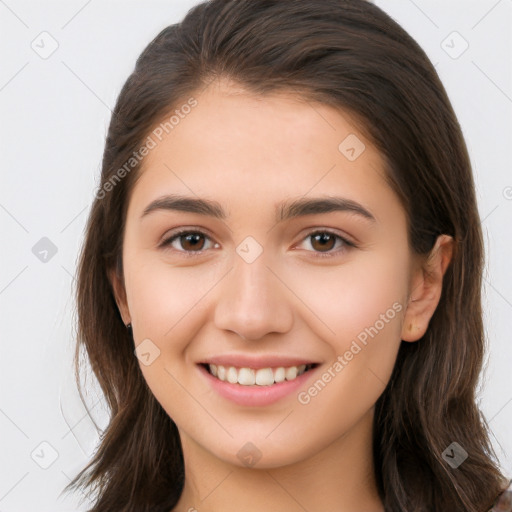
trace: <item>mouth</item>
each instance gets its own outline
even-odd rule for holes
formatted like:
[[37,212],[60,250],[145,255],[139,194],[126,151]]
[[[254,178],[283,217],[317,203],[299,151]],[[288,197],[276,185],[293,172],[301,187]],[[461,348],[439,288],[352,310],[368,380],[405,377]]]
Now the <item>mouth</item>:
[[299,389],[307,386],[308,382],[314,379],[323,363],[283,354],[265,354],[253,355],[232,353],[208,357],[196,363],[199,373],[208,387],[217,395],[239,406],[250,407],[256,407],[269,406],[282,400],[290,400]]
[[317,367],[318,363],[313,363],[290,366],[281,366],[260,368],[240,367],[206,363],[199,364],[213,377],[219,381],[250,387],[270,387],[285,382],[293,381],[302,375]]

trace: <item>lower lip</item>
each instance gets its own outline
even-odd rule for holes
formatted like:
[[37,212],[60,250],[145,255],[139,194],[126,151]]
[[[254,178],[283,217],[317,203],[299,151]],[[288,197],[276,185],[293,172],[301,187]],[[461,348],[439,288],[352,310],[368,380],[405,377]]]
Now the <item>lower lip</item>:
[[291,381],[285,381],[268,386],[258,386],[260,385],[246,386],[222,381],[210,374],[208,370],[202,365],[198,365],[200,371],[206,378],[215,391],[224,397],[239,405],[246,406],[264,406],[272,404],[285,397],[297,391],[309,379],[312,374],[318,367],[313,368],[305,372]]

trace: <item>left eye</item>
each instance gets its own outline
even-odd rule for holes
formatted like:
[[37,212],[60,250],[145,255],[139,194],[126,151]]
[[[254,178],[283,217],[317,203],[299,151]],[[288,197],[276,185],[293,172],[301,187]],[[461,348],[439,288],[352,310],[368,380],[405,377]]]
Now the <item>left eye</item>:
[[[161,247],[166,247],[170,246],[177,251],[190,255],[198,255],[212,246],[219,247],[219,244],[213,243],[211,239],[207,234],[200,231],[182,231],[172,235],[161,243]],[[355,244],[349,241],[337,234],[329,231],[316,231],[309,234],[303,239],[303,243],[310,239],[310,244],[313,249],[319,256],[331,256],[337,253],[345,250],[349,247],[356,247]],[[210,247],[205,247],[208,241],[210,243]],[[338,250],[333,250],[336,246],[338,242]]]
[[[332,256],[337,253],[345,250],[349,247],[355,247],[355,244],[332,232],[328,231],[316,231],[309,234],[304,238],[304,242],[310,240],[310,245],[319,256]],[[333,250],[337,242],[339,242],[338,246],[338,250]]]

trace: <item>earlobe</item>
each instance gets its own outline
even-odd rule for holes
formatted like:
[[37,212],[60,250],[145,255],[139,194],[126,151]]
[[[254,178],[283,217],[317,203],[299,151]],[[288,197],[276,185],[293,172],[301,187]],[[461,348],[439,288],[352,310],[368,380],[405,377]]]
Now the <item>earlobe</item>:
[[443,277],[453,256],[453,238],[447,235],[440,235],[437,240],[427,259],[421,263],[415,271],[411,285],[411,291],[403,322],[401,337],[403,341],[413,342],[421,339],[426,332],[430,321],[439,303],[442,292]]
[[127,304],[125,287],[121,275],[119,275],[115,268],[108,269],[108,275],[110,283],[112,288],[113,294],[121,316],[124,323],[127,325],[131,323],[131,318]]

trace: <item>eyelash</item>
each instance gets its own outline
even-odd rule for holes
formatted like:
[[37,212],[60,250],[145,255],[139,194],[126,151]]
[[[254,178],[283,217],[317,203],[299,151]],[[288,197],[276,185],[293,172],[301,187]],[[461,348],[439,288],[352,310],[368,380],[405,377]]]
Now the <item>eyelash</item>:
[[[307,234],[301,241],[303,241],[314,235],[323,234],[327,234],[333,236],[337,239],[342,241],[344,245],[341,249],[335,250],[331,250],[328,252],[324,253],[316,251],[307,251],[315,253],[315,257],[326,258],[334,257],[350,249],[359,247],[354,243],[332,231],[326,229],[322,230],[317,229]],[[185,229],[172,234],[172,235],[164,240],[159,247],[164,249],[171,245],[172,242],[184,235],[193,234],[198,234],[203,236],[208,239],[211,239],[204,231]],[[178,250],[174,249],[176,251],[183,254],[186,257],[197,257],[202,255],[205,250],[195,251]]]

